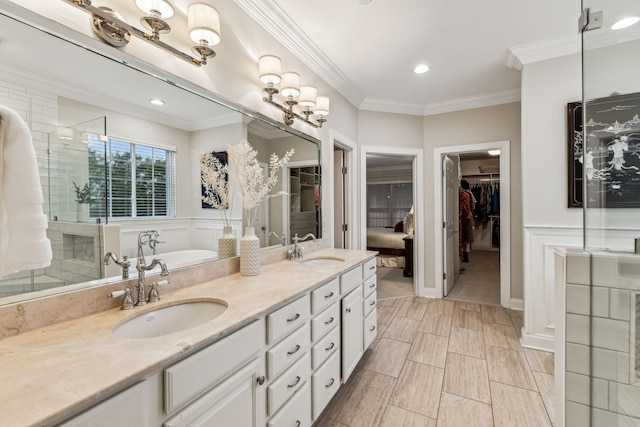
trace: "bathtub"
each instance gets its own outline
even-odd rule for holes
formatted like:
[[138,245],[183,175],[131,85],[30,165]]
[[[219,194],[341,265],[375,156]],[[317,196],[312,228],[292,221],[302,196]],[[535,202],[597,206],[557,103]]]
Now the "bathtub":
[[[216,260],[218,259],[218,253],[214,251],[191,249],[187,250],[169,252],[153,255],[145,255],[145,259],[148,265],[154,258],[158,259],[162,259],[165,263],[169,271],[190,265]],[[160,272],[160,267],[156,267],[148,273],[153,273]]]

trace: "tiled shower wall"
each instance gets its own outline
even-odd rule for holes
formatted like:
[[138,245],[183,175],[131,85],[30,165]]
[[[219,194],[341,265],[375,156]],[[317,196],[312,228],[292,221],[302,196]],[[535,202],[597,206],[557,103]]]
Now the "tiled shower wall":
[[638,305],[637,294],[640,290],[640,257],[631,255],[616,256],[607,254],[571,254],[567,256],[566,291],[566,374],[565,378],[566,404],[566,426],[640,426],[640,384],[636,372],[638,361],[637,345]]

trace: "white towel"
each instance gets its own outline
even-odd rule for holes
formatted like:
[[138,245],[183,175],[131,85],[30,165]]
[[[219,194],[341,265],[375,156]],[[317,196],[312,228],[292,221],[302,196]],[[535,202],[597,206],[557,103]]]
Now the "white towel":
[[50,265],[52,257],[51,243],[46,235],[48,222],[42,208],[43,198],[36,156],[30,132],[26,124],[16,112],[6,106],[0,105],[0,277],[17,271],[43,268]]

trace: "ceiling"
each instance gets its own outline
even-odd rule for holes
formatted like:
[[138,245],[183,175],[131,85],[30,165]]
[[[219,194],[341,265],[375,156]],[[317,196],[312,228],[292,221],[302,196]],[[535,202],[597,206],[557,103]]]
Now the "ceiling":
[[[531,47],[539,42],[571,45],[572,50],[579,49],[577,22],[581,7],[580,0],[541,0],[533,1],[515,0],[456,1],[438,0],[373,0],[367,5],[358,0],[324,0],[312,3],[296,0],[234,0],[326,81],[360,109],[421,115],[520,101],[520,71],[505,66],[510,48]],[[427,63],[431,69],[426,74],[416,75],[411,71],[418,63]]]

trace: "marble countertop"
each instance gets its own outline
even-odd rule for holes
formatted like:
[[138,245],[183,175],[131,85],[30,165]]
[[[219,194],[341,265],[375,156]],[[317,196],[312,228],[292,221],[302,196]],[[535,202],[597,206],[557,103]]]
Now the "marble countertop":
[[[91,406],[133,383],[138,379],[206,346],[268,313],[356,265],[374,256],[376,252],[332,249],[323,249],[308,255],[306,259],[328,256],[345,258],[345,263],[335,263],[319,266],[306,266],[290,261],[282,261],[262,266],[262,272],[259,276],[248,277],[236,274],[197,284],[161,295],[161,301],[129,310],[114,309],[37,329],[0,340],[0,426],[38,426],[53,423]],[[175,303],[209,299],[223,300],[228,306],[227,310],[216,319],[185,331],[158,337],[141,339],[118,338],[112,334],[113,327],[129,318]]]

